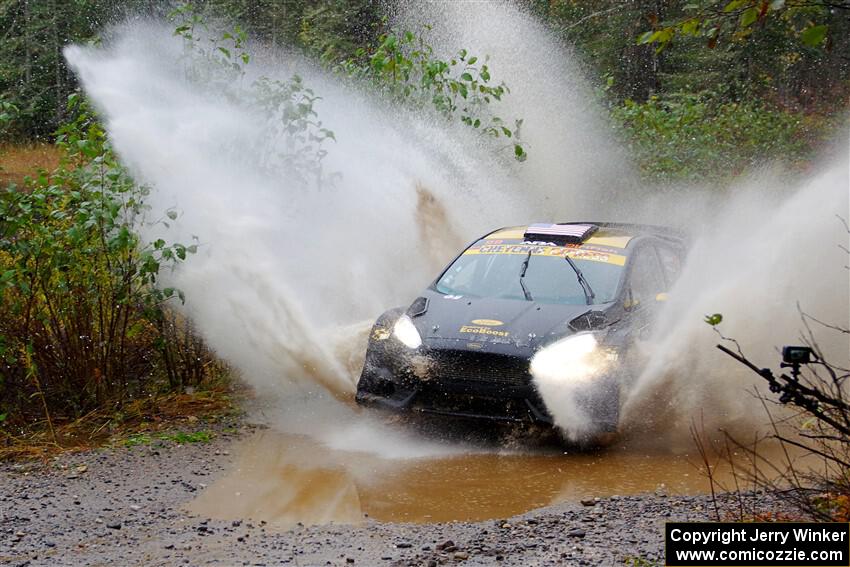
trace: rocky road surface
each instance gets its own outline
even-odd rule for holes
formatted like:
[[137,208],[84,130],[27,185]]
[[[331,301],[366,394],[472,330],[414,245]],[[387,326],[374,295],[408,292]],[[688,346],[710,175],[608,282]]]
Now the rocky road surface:
[[594,501],[559,504],[510,518],[473,523],[413,524],[382,524],[367,519],[363,525],[298,526],[286,532],[247,519],[227,521],[192,516],[182,507],[234,463],[230,452],[236,442],[250,432],[251,427],[237,424],[234,430],[220,425],[212,442],[180,444],[161,441],[133,447],[120,447],[62,456],[49,463],[5,464],[0,469],[0,563],[12,565],[366,565],[370,566],[505,565],[663,565],[663,527],[666,520],[709,520],[711,503],[707,497],[681,497],[654,495],[603,498]]

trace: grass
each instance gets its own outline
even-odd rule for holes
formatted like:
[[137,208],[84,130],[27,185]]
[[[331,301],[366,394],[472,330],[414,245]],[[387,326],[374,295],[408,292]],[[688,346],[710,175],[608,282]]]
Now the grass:
[[154,437],[144,433],[137,433],[129,435],[123,442],[124,446],[131,447],[141,445],[148,445],[156,440],[169,441],[177,444],[204,443],[211,441],[215,434],[207,430],[199,430],[194,432],[177,431],[176,433],[168,433],[160,434]]
[[129,447],[148,444],[156,440],[162,440],[181,444],[207,442],[212,439],[213,433],[203,429],[192,432],[174,431],[179,428],[196,428],[198,423],[209,423],[234,414],[238,411],[233,399],[234,392],[225,384],[189,394],[170,394],[136,400],[117,411],[98,410],[74,420],[53,419],[57,437],[55,443],[45,422],[32,423],[25,430],[15,430],[9,423],[0,428],[0,461],[11,460],[47,459],[60,453],[89,450],[104,445],[123,445]]
[[52,144],[44,143],[34,143],[23,145],[0,145],[0,187],[11,183],[22,184],[24,177],[34,175],[38,169],[52,170],[58,166],[61,156],[60,150]]
[[201,430],[190,433],[182,432],[182,431],[172,434],[161,435],[160,439],[180,444],[199,443],[205,443],[211,441],[214,434],[206,430]]

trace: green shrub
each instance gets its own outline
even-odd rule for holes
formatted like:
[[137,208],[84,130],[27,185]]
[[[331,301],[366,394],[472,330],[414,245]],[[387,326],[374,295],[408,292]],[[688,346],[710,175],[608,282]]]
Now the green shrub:
[[721,101],[710,95],[676,94],[662,98],[652,97],[644,104],[629,100],[612,108],[611,114],[618,132],[630,149],[643,176],[649,180],[661,182],[688,181],[715,181],[727,179],[767,160],[779,160],[793,167],[800,167],[811,158],[823,131],[817,136],[811,135],[817,120],[800,113],[773,109],[760,102],[733,103]]
[[512,156],[519,162],[527,160],[527,153],[520,141],[521,118],[509,122],[494,114],[490,104],[509,94],[510,90],[504,82],[493,84],[487,56],[481,58],[462,48],[452,57],[446,60],[436,57],[432,46],[421,35],[408,30],[395,30],[380,37],[377,47],[370,51],[359,49],[354,57],[340,63],[337,68],[345,75],[365,81],[369,86],[394,102],[423,107],[431,106],[445,119],[458,119],[468,126],[494,139],[504,138],[512,140]]
[[37,412],[50,411],[76,416],[150,392],[157,377],[162,376],[163,308],[170,299],[183,296],[177,289],[156,287],[159,273],[186,259],[198,246],[156,240],[145,244],[136,232],[140,226],[154,222],[166,224],[177,217],[177,211],[167,211],[160,221],[151,221],[146,200],[149,190],[133,181],[112,150],[100,125],[76,94],[69,100],[69,112],[76,117],[58,132],[57,143],[64,155],[58,169],[29,178],[23,187],[10,186],[0,191],[0,356],[0,411],[19,421]]
[[200,7],[190,3],[183,3],[169,13],[170,19],[175,25],[174,34],[184,40],[183,63],[186,78],[205,90],[226,98],[229,102],[243,106],[264,117],[263,130],[256,138],[261,141],[250,149],[257,155],[262,168],[269,174],[284,175],[306,187],[320,187],[333,181],[337,174],[327,174],[323,168],[323,161],[327,154],[326,143],[335,140],[334,133],[323,126],[314,107],[320,98],[307,86],[299,75],[295,74],[285,81],[262,76],[247,85],[243,79],[251,57],[247,49],[248,35],[238,24],[227,31],[222,31],[210,25]]

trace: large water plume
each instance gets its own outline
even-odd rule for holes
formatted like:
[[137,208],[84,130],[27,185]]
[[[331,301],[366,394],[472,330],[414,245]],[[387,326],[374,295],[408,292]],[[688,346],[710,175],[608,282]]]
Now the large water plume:
[[[497,112],[524,118],[523,136],[530,158],[522,165],[503,159],[467,127],[383,101],[291,54],[260,49],[239,82],[248,83],[261,75],[286,80],[295,71],[323,98],[316,105],[323,124],[335,133],[324,167],[341,175],[332,187],[309,191],[294,180],[268,173],[252,148],[262,147],[265,116],[255,108],[187,79],[184,46],[167,24],[151,22],[116,28],[104,48],[69,48],[65,54],[102,113],[115,147],[137,178],[155,187],[151,203],[154,210],[176,207],[182,214],[167,235],[181,241],[198,234],[202,246],[171,278],[187,295],[185,308],[212,347],[263,393],[321,397],[327,392],[350,400],[369,323],[384,309],[409,302],[459,246],[493,227],[537,220],[568,220],[581,217],[654,220],[668,225],[699,217],[707,200],[682,193],[643,208],[621,151],[609,140],[578,66],[538,22],[509,4],[494,4],[482,11],[470,3],[414,5],[397,16],[400,23],[429,23],[438,53],[462,48],[490,56],[495,80],[504,80],[512,90]],[[753,333],[772,346],[786,338],[762,331],[793,327],[793,300],[811,301],[812,308],[846,309],[846,287],[837,294],[835,276],[813,278],[806,270],[840,268],[842,260],[827,255],[837,238],[830,219],[846,209],[846,165],[841,165],[786,200],[769,205],[766,190],[730,194],[725,208],[713,210],[667,312],[658,325],[657,349],[645,377],[639,381],[640,400],[652,399],[653,387],[672,379],[677,385],[669,402],[684,410],[700,406],[705,393],[728,387],[716,365],[714,352],[697,347],[714,339],[700,321],[705,310],[728,312],[730,321],[748,320],[751,326],[731,328],[740,337]],[[328,438],[333,404],[322,401],[315,411],[301,408],[297,420],[306,431],[321,422]],[[721,411],[735,413],[740,398],[737,388],[720,403]],[[345,408],[343,422],[356,418]]]
[[[673,200],[673,210],[686,217],[695,228],[693,245],[679,281],[672,290],[671,301],[659,315],[652,338],[646,343],[648,366],[636,384],[625,407],[626,418],[637,428],[641,425],[682,432],[691,419],[727,429],[750,429],[765,422],[766,416],[751,391],[751,386],[765,384],[757,375],[711,347],[718,343],[736,349],[702,321],[705,315],[720,312],[725,318],[719,328],[724,335],[738,340],[747,355],[761,365],[778,367],[778,346],[801,343],[804,324],[801,311],[831,324],[846,325],[848,318],[848,283],[846,243],[849,237],[843,221],[847,216],[850,187],[845,145],[841,156],[795,187],[787,187],[777,176],[765,172],[734,188],[734,194],[708,197],[694,192]],[[816,338],[827,357],[841,366],[847,361],[847,338],[815,324]],[[672,210],[662,203],[654,203],[655,208]]]

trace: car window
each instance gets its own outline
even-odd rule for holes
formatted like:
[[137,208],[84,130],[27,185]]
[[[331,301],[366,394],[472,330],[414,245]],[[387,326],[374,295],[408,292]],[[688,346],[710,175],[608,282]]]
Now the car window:
[[635,252],[630,279],[630,287],[632,294],[632,300],[642,303],[654,301],[656,294],[666,291],[666,285],[664,281],[661,266],[654,248],[650,246],[644,246]]
[[657,250],[667,284],[667,291],[678,278],[681,271],[681,260],[679,254],[674,250],[666,246],[657,246]]
[[[528,253],[484,253],[477,251],[461,255],[449,268],[434,286],[439,293],[524,300],[525,296],[519,281],[523,263],[528,257]],[[526,287],[534,300],[542,303],[585,304],[586,298],[575,272],[562,255],[545,255],[542,248],[535,248],[529,261],[524,280]],[[613,301],[623,270],[623,266],[602,261],[588,260],[576,257],[572,259],[582,272],[595,294],[595,304]],[[527,244],[523,250],[529,250]]]
[[479,267],[484,261],[483,257],[470,258],[470,261],[462,263],[456,262],[446,271],[441,281],[445,283],[449,287],[451,287],[454,293],[465,294],[471,291],[471,284],[476,276],[476,272],[480,271]]

